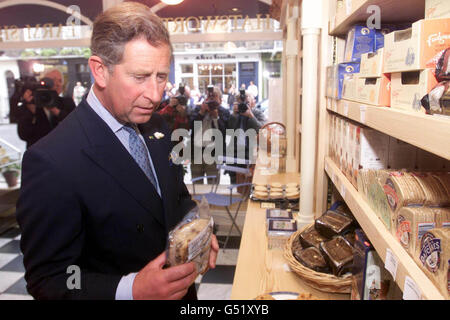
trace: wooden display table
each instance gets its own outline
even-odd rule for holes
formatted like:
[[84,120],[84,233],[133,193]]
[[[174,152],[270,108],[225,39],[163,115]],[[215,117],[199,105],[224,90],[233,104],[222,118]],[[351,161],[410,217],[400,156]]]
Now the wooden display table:
[[[231,296],[231,299],[246,300],[254,299],[257,296],[264,293],[280,291],[288,291],[302,293],[310,293],[321,299],[332,300],[340,300],[349,299],[350,294],[334,294],[322,292],[312,288],[306,284],[298,277],[296,273],[291,271],[281,249],[268,249],[268,243],[266,233],[266,209],[261,208],[260,202],[257,202],[249,200],[237,263]],[[282,183],[299,182],[300,178],[298,173],[284,173],[273,175],[262,175],[257,165],[253,179],[253,183],[258,183],[263,184],[276,181]]]

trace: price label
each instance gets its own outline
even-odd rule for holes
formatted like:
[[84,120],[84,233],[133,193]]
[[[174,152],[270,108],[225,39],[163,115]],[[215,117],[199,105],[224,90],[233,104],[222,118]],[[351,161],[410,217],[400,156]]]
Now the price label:
[[363,124],[367,123],[366,122],[366,106],[360,106],[360,122]]
[[405,276],[405,281],[403,293],[403,300],[421,300],[422,296],[421,291],[413,279],[408,276]]
[[337,100],[333,99],[332,100],[332,110],[335,112],[337,112]]
[[261,203],[260,207],[266,209],[271,209],[276,208],[276,207],[275,203],[267,202],[261,202]]
[[345,117],[348,117],[348,113],[349,109],[348,102],[345,102],[343,105],[344,110],[343,111]]
[[398,259],[388,247],[386,250],[385,267],[385,269],[389,271],[393,277],[393,278],[395,282],[398,265]]

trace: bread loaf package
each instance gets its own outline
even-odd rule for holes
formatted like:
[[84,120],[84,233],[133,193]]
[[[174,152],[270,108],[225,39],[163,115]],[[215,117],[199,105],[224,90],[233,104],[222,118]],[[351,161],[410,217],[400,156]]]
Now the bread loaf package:
[[438,228],[442,228],[445,227],[450,228],[450,208],[432,208],[432,209],[435,214],[436,227]]
[[420,244],[420,250],[417,255],[419,265],[425,273],[440,291],[444,298],[450,299],[450,281],[449,277],[450,273],[450,228],[436,228],[431,230],[430,230],[423,235]]
[[358,190],[364,194],[366,200],[371,208],[376,214],[384,224],[389,231],[392,231],[392,215],[390,207],[384,191],[383,185],[381,182],[382,179],[388,176],[390,171],[386,170],[360,170],[360,173],[358,173]]
[[425,194],[419,182],[415,179],[413,175],[407,172],[399,171],[388,172],[386,176],[381,178],[385,194],[392,212],[396,213],[402,206],[417,205],[423,205],[425,202]]
[[168,238],[167,261],[169,266],[173,266],[191,262],[195,262],[198,273],[203,274],[208,270],[209,256],[211,245],[211,240],[213,232],[213,219],[210,214],[209,205],[204,197],[200,204],[190,211],[183,219],[173,230],[169,232]]
[[433,206],[445,206],[449,205],[450,199],[447,194],[447,192],[439,181],[436,180],[430,173],[420,172],[412,172],[411,175],[415,178],[422,188],[425,196],[425,200],[424,205]]
[[450,199],[450,173],[448,172],[434,172],[430,174],[437,180],[438,180],[446,194],[446,198],[449,199]]
[[396,236],[399,242],[412,257],[414,256],[420,243],[420,240],[424,233],[436,227],[436,223],[435,214],[432,209],[425,207],[403,207],[398,211],[395,221]]

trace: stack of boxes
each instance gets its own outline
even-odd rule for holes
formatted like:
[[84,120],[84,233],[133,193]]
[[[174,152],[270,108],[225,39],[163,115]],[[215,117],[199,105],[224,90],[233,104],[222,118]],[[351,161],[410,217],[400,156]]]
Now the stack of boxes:
[[[389,107],[414,112],[425,112],[420,101],[437,83],[434,73],[437,60],[441,53],[450,46],[450,0],[425,0],[426,8],[425,19],[409,24],[383,25],[379,31],[360,25],[353,26],[347,36],[344,57],[344,62],[327,68],[327,102],[329,108],[335,109],[336,100],[343,99],[369,105]],[[448,161],[369,128],[341,117],[332,115],[330,119],[330,141],[329,154],[347,177],[355,186],[359,169],[391,169],[448,170]],[[344,9],[346,1],[342,2],[340,10]]]
[[380,170],[383,169],[401,169],[425,171],[450,171],[450,161],[444,159],[433,154],[373,129],[364,126],[340,116],[332,114],[329,118],[330,133],[329,148],[329,155],[352,184],[358,189],[357,182],[359,170],[366,169]]
[[432,90],[437,83],[434,73],[437,61],[441,53],[450,46],[450,18],[444,19],[428,19],[420,20],[412,24],[412,27],[406,30],[396,31],[386,35],[385,40],[385,50],[384,73],[391,73],[391,107],[404,110],[411,112],[426,112],[421,103],[421,99]]

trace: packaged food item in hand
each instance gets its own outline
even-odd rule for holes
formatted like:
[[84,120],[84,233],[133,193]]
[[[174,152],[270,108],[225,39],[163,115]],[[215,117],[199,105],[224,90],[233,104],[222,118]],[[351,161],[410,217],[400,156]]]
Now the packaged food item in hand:
[[197,270],[200,274],[204,274],[208,269],[210,249],[214,222],[210,214],[209,205],[204,197],[200,204],[190,211],[183,219],[173,230],[169,232],[168,238],[167,261],[169,266],[179,265],[193,261],[196,265]]

